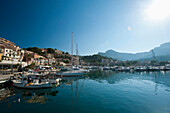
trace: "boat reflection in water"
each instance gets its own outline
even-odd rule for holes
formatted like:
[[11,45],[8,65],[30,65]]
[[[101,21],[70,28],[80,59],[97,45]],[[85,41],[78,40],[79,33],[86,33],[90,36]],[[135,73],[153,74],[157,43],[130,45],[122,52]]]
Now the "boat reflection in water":
[[[12,87],[8,87],[1,89],[0,90],[0,103],[4,103],[7,102],[10,108],[12,104],[17,103],[30,103],[28,104],[37,103],[44,104],[48,102],[48,96],[57,96],[57,95],[59,92],[60,91],[56,89],[59,87],[62,88],[66,86],[70,86],[72,87],[72,83],[73,85],[75,80],[76,81],[76,85],[78,82],[78,80],[84,78],[82,77],[63,77],[63,81],[62,83],[60,82],[55,83],[57,84],[52,84],[52,88],[50,89],[23,89]],[[75,86],[79,87],[78,86],[78,85]],[[72,88],[70,88],[72,89],[74,88]]]
[[0,101],[2,104],[3,100],[4,100],[9,97],[12,96],[16,95],[15,94],[14,92],[9,89],[11,88],[6,87],[8,88],[4,88],[0,89]]
[[127,72],[101,71],[91,71],[84,77],[62,77],[63,81],[58,84],[53,85],[52,89],[32,90],[25,90],[13,88],[5,91],[7,96],[2,98],[0,102],[1,106],[0,107],[1,111],[6,111],[11,112],[15,111],[18,113],[29,113],[33,111],[37,113],[55,112],[64,113],[68,112],[71,113],[86,113],[90,112],[97,113],[101,113],[105,112],[110,113],[114,112],[119,113],[170,113],[170,107],[169,109],[170,103],[169,99],[170,97],[170,71],[148,72],[133,72],[135,73]]
[[0,89],[0,103],[2,103],[7,102],[9,107],[13,104],[18,103],[37,103],[44,104],[48,102],[48,97],[46,96],[56,96],[59,91],[56,89],[59,84],[58,82],[57,84],[53,84],[53,89],[20,89],[12,87],[11,87]]
[[38,90],[31,90],[27,91],[23,90],[22,92],[22,90],[18,91],[22,93],[22,97],[25,102],[28,103],[37,103],[44,104],[48,102],[48,98],[47,97],[48,95],[55,96],[57,95],[58,91],[59,90],[49,90],[47,89],[43,90],[45,89],[42,89]]

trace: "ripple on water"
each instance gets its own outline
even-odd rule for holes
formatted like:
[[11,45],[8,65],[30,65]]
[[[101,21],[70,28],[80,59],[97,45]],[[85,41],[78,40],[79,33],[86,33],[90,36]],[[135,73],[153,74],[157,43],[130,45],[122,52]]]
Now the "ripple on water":
[[[0,108],[2,112],[6,112],[29,113],[33,111],[37,113],[55,112],[66,113],[64,112],[73,113],[85,113],[89,112],[98,113],[110,113],[112,112],[121,113],[169,113],[170,111],[170,100],[169,102],[170,94],[170,73],[167,72],[163,73],[153,73],[155,72],[149,73],[121,73],[98,71],[94,71],[87,74],[87,78],[79,79],[69,79],[60,83],[60,86],[54,87],[50,90],[44,91],[45,90],[38,91],[14,89],[8,89],[2,90],[7,96],[2,98],[4,99],[0,101]],[[20,103],[18,102],[18,98],[20,98]]]

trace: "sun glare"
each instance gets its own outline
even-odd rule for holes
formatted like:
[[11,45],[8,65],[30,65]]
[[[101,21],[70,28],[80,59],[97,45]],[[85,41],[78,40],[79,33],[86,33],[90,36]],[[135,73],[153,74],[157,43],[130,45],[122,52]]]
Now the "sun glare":
[[166,18],[170,15],[170,0],[154,0],[150,7],[146,10],[145,9],[146,16],[147,14],[147,19],[154,20],[162,20]]

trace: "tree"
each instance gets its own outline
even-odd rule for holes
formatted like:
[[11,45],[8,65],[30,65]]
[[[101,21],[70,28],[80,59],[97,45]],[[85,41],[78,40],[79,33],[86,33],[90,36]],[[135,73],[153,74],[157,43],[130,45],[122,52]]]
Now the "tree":
[[27,66],[29,61],[31,57],[31,55],[30,54],[26,54],[25,56],[27,64]]
[[53,62],[52,65],[55,66],[57,64]]
[[2,56],[1,60],[4,60],[6,57],[7,56]]
[[31,51],[40,55],[42,55],[42,53],[41,49],[40,49],[37,47],[30,47],[25,50],[30,51]]
[[34,69],[35,65],[34,61],[32,64],[31,62],[30,68],[33,69]]
[[47,48],[47,53],[55,53],[55,50],[52,48]]
[[109,62],[114,59],[110,58],[109,58],[99,55],[93,55],[91,56],[82,56],[81,59],[86,62],[92,65],[97,65],[95,66],[102,65],[107,65],[106,62],[102,62],[102,58],[103,59],[109,60],[107,61]]
[[58,66],[60,66],[60,62],[58,62]]
[[165,61],[161,61],[160,60],[159,65],[163,66],[169,62]]
[[154,65],[158,62],[156,60],[152,60],[151,63],[151,65]]
[[66,61],[62,61],[65,63],[69,63],[69,60],[64,60]]

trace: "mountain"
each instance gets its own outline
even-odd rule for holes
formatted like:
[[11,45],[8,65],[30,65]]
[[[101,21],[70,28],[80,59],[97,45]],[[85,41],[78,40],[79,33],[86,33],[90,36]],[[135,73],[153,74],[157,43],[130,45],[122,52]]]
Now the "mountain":
[[[107,50],[109,51],[103,52],[105,53],[101,52],[98,53],[99,55],[109,57],[114,59],[123,60],[123,61],[126,60],[133,60],[144,59],[151,58],[153,57],[152,50],[151,50],[148,52],[143,52],[134,54],[132,53],[123,53],[112,50]],[[168,43],[161,44],[159,47],[155,47],[153,50],[155,54],[155,56],[159,56],[159,57],[163,56],[165,57],[170,55],[170,42],[166,42]]]
[[[170,61],[170,55],[165,55],[161,56],[156,56],[156,60],[159,61]],[[152,58],[146,58],[142,59],[138,59],[138,61],[152,61],[154,59]]]

